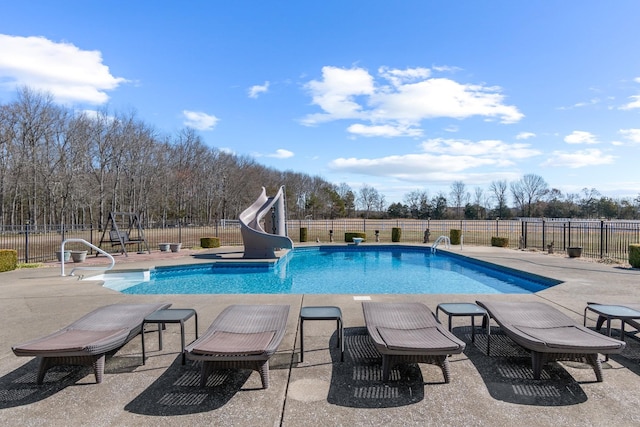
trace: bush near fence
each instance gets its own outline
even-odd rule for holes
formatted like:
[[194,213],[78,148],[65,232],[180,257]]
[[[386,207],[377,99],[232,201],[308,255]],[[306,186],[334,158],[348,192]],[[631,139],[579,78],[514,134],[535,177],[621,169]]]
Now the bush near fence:
[[[521,244],[524,249],[546,251],[548,245],[552,243],[555,252],[564,253],[568,247],[579,246],[583,247],[582,257],[597,258],[609,258],[623,262],[629,262],[629,245],[640,243],[640,221],[602,221],[504,220],[411,220],[407,219],[389,220],[361,219],[312,220],[293,220],[287,222],[288,234],[294,241],[300,241],[300,229],[306,229],[307,241],[329,242],[331,229],[334,237],[341,236],[348,232],[373,233],[377,229],[380,243],[392,243],[393,228],[402,228],[402,243],[423,244],[425,232],[429,231],[429,240],[424,244],[429,245],[440,236],[449,236],[451,229],[462,230],[463,245],[490,246],[492,237],[508,238],[509,248],[518,249]],[[50,226],[45,229],[23,226],[4,228],[0,235],[0,249],[12,249],[17,250],[18,262],[42,262],[55,260],[55,252],[65,238],[81,238],[95,245],[99,244],[103,232],[88,225],[70,229],[60,226]],[[144,228],[144,234],[150,248],[157,251],[158,244],[167,242],[182,243],[183,248],[200,247],[200,238],[204,236],[218,237],[222,246],[241,246],[243,242],[238,221],[226,221],[209,226],[190,226],[178,224],[174,227],[154,228]],[[70,243],[65,248],[71,250],[87,249],[82,244]],[[113,247],[106,241],[101,247],[107,251],[118,252],[119,246]],[[138,249],[132,245],[131,250]]]
[[0,272],[15,270],[17,267],[17,251],[9,249],[0,249]]

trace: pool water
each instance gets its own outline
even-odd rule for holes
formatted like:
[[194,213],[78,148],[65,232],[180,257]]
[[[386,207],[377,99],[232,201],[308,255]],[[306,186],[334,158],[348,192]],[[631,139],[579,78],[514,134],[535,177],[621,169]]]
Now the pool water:
[[108,280],[109,274],[105,275],[105,286],[115,289],[127,294],[352,294],[357,295],[380,294],[469,294],[530,293],[545,289],[560,282],[522,272],[511,271],[492,265],[442,252],[432,254],[428,248],[388,247],[323,246],[310,248],[296,248],[276,264],[264,263],[218,263],[156,268],[145,279],[127,280],[121,277],[115,280]]

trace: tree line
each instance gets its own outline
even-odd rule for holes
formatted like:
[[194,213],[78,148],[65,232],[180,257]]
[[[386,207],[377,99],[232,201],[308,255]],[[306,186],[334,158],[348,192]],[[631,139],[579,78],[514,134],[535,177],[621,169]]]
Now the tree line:
[[0,222],[6,226],[29,224],[33,227],[45,227],[59,224],[104,226],[110,211],[138,212],[146,227],[180,224],[210,225],[222,219],[237,219],[240,213],[256,199],[263,185],[271,195],[284,184],[288,217],[292,219],[346,218],[350,217],[438,219],[453,218],[480,219],[517,216],[638,218],[640,197],[633,200],[614,200],[601,196],[595,189],[585,190],[580,194],[564,194],[549,187],[540,176],[530,174],[515,182],[495,181],[486,190],[479,187],[470,192],[462,181],[453,182],[449,194],[439,192],[432,196],[424,188],[405,194],[403,203],[386,204],[385,196],[368,184],[356,191],[345,183],[333,184],[320,177],[292,171],[281,171],[259,164],[251,157],[235,155],[206,145],[194,129],[186,128],[173,135],[163,135],[130,112],[109,111],[107,107],[94,112],[78,112],[54,102],[52,95],[25,88],[18,89],[15,101],[0,105]]

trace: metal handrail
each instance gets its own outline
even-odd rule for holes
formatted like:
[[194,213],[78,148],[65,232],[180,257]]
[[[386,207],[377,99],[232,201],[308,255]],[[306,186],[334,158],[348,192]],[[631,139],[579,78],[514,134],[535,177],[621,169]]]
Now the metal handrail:
[[115,260],[113,256],[96,246],[90,243],[83,239],[77,238],[70,238],[64,240],[61,244],[61,248],[60,252],[61,256],[61,276],[65,276],[65,266],[64,247],[67,242],[75,242],[82,243],[103,254],[109,258],[111,262],[111,266],[77,267],[73,268],[69,274],[71,276],[73,276],[76,270],[83,270],[106,271],[112,269],[115,265]]
[[447,248],[450,248],[450,238],[447,236],[442,235],[440,236],[439,236],[431,247],[431,253],[435,253],[436,251],[437,246],[442,242],[444,242]]

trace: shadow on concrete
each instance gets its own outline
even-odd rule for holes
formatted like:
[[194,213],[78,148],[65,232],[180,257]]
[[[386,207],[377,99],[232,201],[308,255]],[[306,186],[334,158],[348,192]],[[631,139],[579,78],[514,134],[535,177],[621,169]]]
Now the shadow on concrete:
[[[564,406],[580,404],[587,400],[587,396],[577,381],[557,362],[552,362],[545,365],[540,379],[535,381],[529,353],[495,328],[491,328],[490,356],[486,355],[487,343],[487,335],[476,333],[475,343],[471,343],[471,332],[470,327],[460,327],[453,330],[454,334],[467,343],[464,353],[475,366],[482,378],[491,396],[497,400],[523,405],[544,406]],[[590,366],[580,363],[575,363],[574,367],[583,367],[592,371]]]
[[45,399],[69,386],[74,384],[79,380],[88,374],[92,373],[92,369],[72,366],[64,366],[51,368],[46,374],[43,385],[37,385],[36,380],[39,362],[34,359],[15,370],[0,378],[0,409],[4,409],[14,407],[31,404]]
[[[31,404],[45,399],[69,386],[97,386],[92,367],[67,365],[53,367],[47,371],[42,385],[36,384],[39,361],[35,358],[15,370],[0,378],[0,409],[14,407]],[[134,371],[140,363],[140,357],[129,357],[107,356],[105,364],[105,374],[114,374]],[[91,377],[89,382],[81,384],[75,384],[87,376]]]
[[[364,327],[344,328],[345,340],[345,353],[344,362],[340,362],[340,351],[337,347],[337,333],[333,334],[329,342],[333,366],[331,382],[327,402],[340,406],[359,408],[388,408],[409,405],[423,400],[425,384],[420,368],[415,364],[404,365],[393,369],[389,380],[386,384],[382,382],[382,359]],[[438,384],[444,382],[440,376],[435,383],[427,384]]]
[[[626,332],[625,337],[626,346],[621,354],[610,355],[610,359],[611,359],[623,366],[640,377],[640,340],[636,337],[637,332],[635,330],[632,332]],[[613,335],[613,338],[620,339],[620,336]]]
[[129,412],[143,415],[160,416],[182,415],[205,412],[217,409],[225,405],[236,393],[240,391],[251,374],[251,370],[222,370],[214,372],[209,378],[205,387],[200,387],[200,364],[189,362],[185,365],[181,365],[181,357],[178,357],[172,364],[160,377],[143,392],[125,406],[125,410]]

